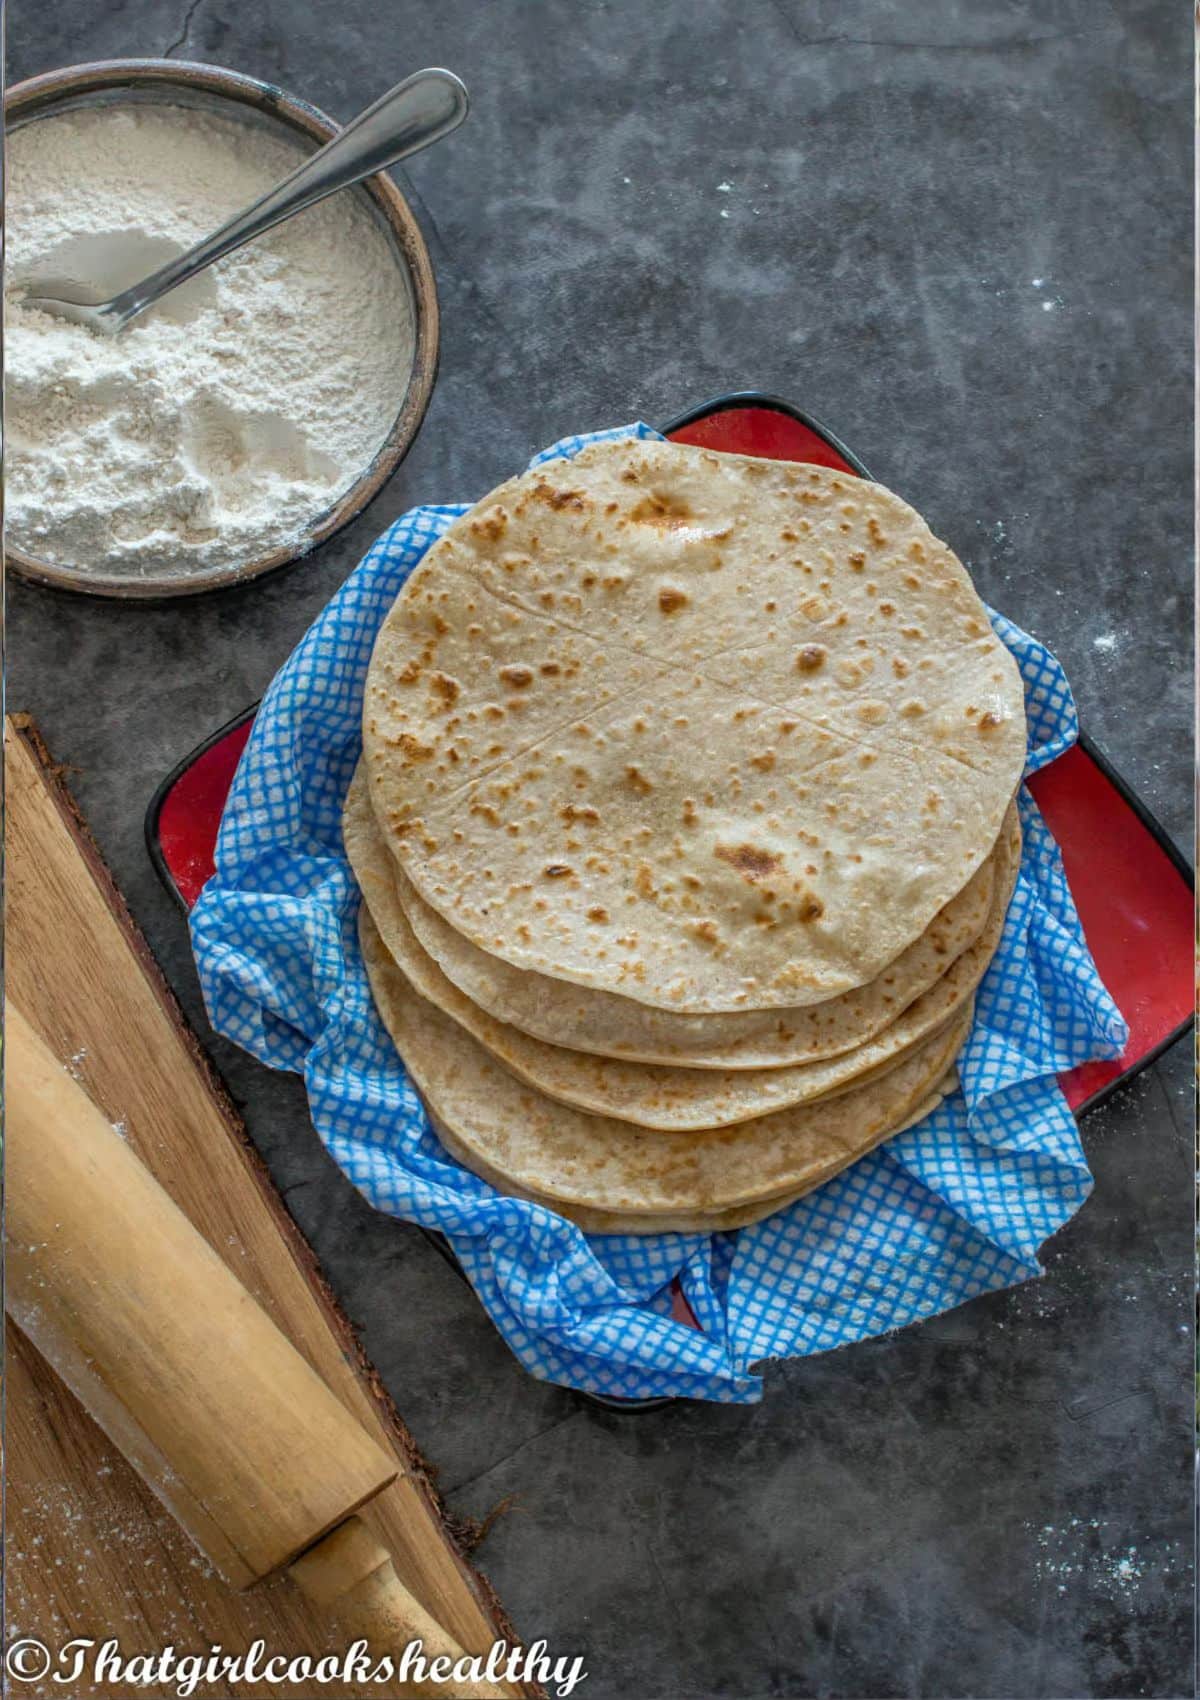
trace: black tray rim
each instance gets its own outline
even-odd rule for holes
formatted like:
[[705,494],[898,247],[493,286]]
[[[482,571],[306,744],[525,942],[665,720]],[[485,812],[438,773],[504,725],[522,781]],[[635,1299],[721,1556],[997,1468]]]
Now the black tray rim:
[[[775,411],[807,427],[860,476],[872,480],[865,463],[814,415],[772,392],[749,389],[725,392],[691,408],[657,428],[666,436],[719,413],[745,408]],[[226,721],[174,765],[152,794],[144,819],[144,838],[149,858],[164,888],[186,918],[190,909],[170,874],[162,849],[159,827],[162,809],[174,785],[211,749],[257,714],[260,698]],[[1154,813],[1128,783],[1094,739],[1081,726],[1077,743],[1147,830],[1194,894],[1196,877],[1192,865]],[[1191,1031],[1194,1017],[1188,1016],[1149,1051],[1081,1103],[1074,1112],[1076,1121],[1102,1105]],[[578,1397],[596,1406],[624,1414],[647,1412],[682,1402],[679,1396],[669,1395],[630,1399],[575,1390]],[[422,1234],[466,1284],[470,1284],[446,1238],[436,1230],[421,1228]]]

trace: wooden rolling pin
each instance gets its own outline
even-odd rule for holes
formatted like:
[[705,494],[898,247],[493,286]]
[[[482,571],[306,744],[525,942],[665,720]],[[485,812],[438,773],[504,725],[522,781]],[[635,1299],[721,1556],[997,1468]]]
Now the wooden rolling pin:
[[[372,1440],[239,1283],[10,1001],[6,1021],[7,1223],[6,1309],[230,1585],[241,1590],[285,1568],[312,1601],[334,1613],[351,1639],[366,1638],[376,1656],[399,1658],[406,1643],[421,1638],[426,1660],[465,1654],[400,1582],[388,1553],[354,1512],[396,1478],[395,1462]],[[486,1682],[415,1686],[414,1692],[479,1700],[507,1692]]]

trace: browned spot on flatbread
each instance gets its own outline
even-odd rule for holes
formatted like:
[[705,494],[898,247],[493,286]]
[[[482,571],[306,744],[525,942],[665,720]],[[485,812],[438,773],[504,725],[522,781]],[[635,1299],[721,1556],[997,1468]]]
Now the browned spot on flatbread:
[[579,512],[584,511],[589,504],[582,491],[570,489],[560,490],[544,480],[535,485],[531,493],[532,497],[542,502],[553,510],[558,511],[569,509]]
[[672,586],[664,586],[659,592],[658,601],[660,609],[663,613],[669,615],[674,613],[686,606],[689,600],[685,592]]
[[796,665],[801,672],[810,672],[815,671],[823,665],[828,653],[824,646],[815,644],[804,646],[797,652]]
[[570,875],[573,871],[569,865],[561,863],[552,863],[545,866],[543,873],[546,878],[562,878]]
[[782,858],[779,854],[744,843],[737,846],[717,845],[713,854],[752,882],[768,878],[782,868]]
[[631,511],[629,518],[636,522],[648,524],[663,529],[669,529],[679,527],[692,517],[692,510],[681,499],[662,492],[652,492],[639,501]]
[[889,713],[887,704],[881,701],[869,701],[859,704],[856,710],[857,717],[864,725],[877,726],[882,724],[887,720]]
[[440,672],[433,674],[430,682],[432,690],[444,701],[449,704],[453,704],[460,694],[461,688],[457,680]]
[[469,522],[470,530],[475,536],[492,543],[498,542],[507,528],[508,516],[503,508],[498,508]]
[[520,665],[508,665],[500,669],[499,677],[508,686],[515,689],[525,689],[533,682],[533,674],[530,668]]
[[639,895],[648,898],[655,896],[657,889],[654,882],[652,870],[648,864],[642,863],[638,866],[634,879],[634,886]]

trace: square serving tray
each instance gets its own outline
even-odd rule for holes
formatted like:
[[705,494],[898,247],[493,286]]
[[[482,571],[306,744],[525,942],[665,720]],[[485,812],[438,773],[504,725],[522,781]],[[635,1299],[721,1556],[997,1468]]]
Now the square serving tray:
[[[1062,853],[1066,874],[1097,969],[1129,1025],[1129,1041],[1121,1058],[1087,1063],[1059,1077],[1066,1099],[1078,1117],[1100,1104],[1189,1030],[1193,1013],[1194,880],[1188,863],[1160,824],[1084,731],[1077,744],[1027,783]],[[251,705],[189,753],[160,783],[147,810],[145,829],[149,854],[164,883],[186,914],[212,872],[217,831],[233,777],[253,724],[257,705]],[[721,451],[819,464],[870,477],[865,464],[818,421],[785,400],[758,392],[737,392],[706,402],[660,428],[669,439]],[[654,1408],[671,1400],[619,1400],[586,1395],[595,1402],[621,1410]],[[680,1320],[697,1325],[677,1287],[672,1312]],[[427,1236],[454,1263],[447,1244],[438,1234]]]

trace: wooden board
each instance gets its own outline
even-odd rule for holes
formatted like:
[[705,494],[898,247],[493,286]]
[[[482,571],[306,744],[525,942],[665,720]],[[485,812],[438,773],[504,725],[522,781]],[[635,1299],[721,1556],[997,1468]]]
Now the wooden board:
[[[6,723],[6,947],[8,992],[206,1238],[344,1402],[397,1458],[401,1477],[363,1513],[392,1553],[403,1581],[466,1649],[479,1653],[513,1633],[485,1582],[468,1566],[446,1528],[416,1448],[353,1337],[126,909],[33,727],[20,718]],[[125,1653],[246,1648],[261,1636],[271,1651],[292,1656],[341,1650],[342,1641],[285,1579],[241,1595],[228,1591],[33,1348],[11,1326],[7,1332],[7,1633],[61,1645],[73,1636],[116,1637]],[[204,1699],[233,1693],[296,1698],[297,1688],[260,1683],[252,1687],[201,1686]],[[72,1687],[72,1694],[142,1695],[144,1688]],[[62,1684],[23,1685],[26,1694],[62,1694]],[[402,1694],[400,1686],[371,1686],[380,1697]]]

